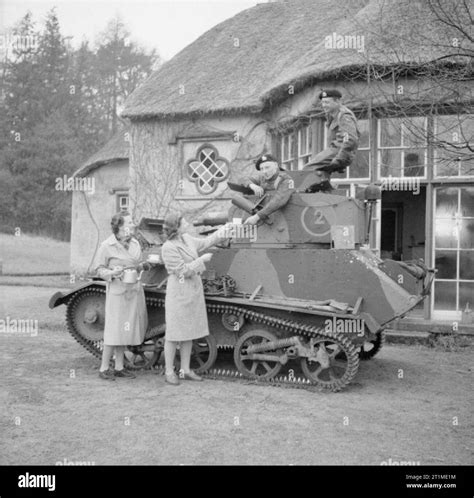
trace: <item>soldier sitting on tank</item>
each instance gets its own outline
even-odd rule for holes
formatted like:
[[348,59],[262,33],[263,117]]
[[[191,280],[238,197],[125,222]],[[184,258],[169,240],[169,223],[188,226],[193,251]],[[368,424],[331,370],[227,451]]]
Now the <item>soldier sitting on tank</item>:
[[326,115],[329,140],[329,147],[320,152],[311,158],[310,162],[305,166],[304,170],[315,170],[324,172],[321,184],[314,184],[315,189],[308,191],[327,191],[334,190],[329,181],[331,173],[336,172],[343,173],[347,167],[351,164],[354,159],[358,147],[360,135],[357,124],[357,120],[353,112],[341,103],[342,94],[335,89],[320,92],[319,97],[323,109]]
[[265,221],[269,215],[287,204],[294,190],[293,180],[284,170],[280,168],[277,159],[270,154],[264,154],[256,161],[255,166],[260,173],[254,176],[247,178],[242,184],[252,190],[256,196],[261,197],[265,194],[268,194],[268,199],[261,210],[244,221],[245,224],[255,225],[261,220]]

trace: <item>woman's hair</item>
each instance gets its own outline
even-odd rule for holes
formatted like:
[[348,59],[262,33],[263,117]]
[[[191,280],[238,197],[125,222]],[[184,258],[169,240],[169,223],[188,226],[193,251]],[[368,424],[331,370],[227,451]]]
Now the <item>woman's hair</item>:
[[173,238],[177,235],[179,227],[183,217],[180,213],[170,213],[165,217],[163,226],[163,230],[168,240]]
[[121,226],[123,226],[124,222],[124,217],[129,216],[131,214],[125,211],[120,211],[122,212],[117,213],[113,216],[111,220],[111,224],[112,232],[116,235],[117,235]]

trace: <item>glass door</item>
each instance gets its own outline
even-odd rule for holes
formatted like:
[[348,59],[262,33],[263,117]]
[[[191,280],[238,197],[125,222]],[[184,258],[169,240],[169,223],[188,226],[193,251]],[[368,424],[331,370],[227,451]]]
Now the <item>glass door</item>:
[[435,266],[438,270],[434,284],[433,318],[441,320],[461,320],[462,312],[468,303],[470,309],[474,309],[474,187],[450,186],[435,188],[434,217],[434,242],[433,246]]

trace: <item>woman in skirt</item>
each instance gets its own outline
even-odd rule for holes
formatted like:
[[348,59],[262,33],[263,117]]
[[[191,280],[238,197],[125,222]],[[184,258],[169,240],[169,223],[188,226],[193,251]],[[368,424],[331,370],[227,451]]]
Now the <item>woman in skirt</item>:
[[206,269],[205,264],[211,260],[212,254],[208,253],[200,254],[225,238],[222,228],[206,238],[197,238],[185,233],[189,225],[181,214],[172,213],[165,218],[164,229],[167,239],[162,248],[162,258],[169,275],[167,284],[165,304],[166,329],[164,350],[165,356],[165,381],[173,385],[179,385],[179,380],[174,370],[174,362],[177,345],[180,344],[181,369],[183,379],[200,381],[203,379],[190,369],[190,362],[193,340],[209,335],[208,322],[201,275]]
[[[107,281],[105,312],[104,342],[101,366],[99,374],[100,378],[107,380],[115,380],[115,377],[135,377],[132,373],[124,369],[124,354],[126,346],[139,345],[143,342],[148,321],[145,297],[141,282],[131,283],[123,283],[122,278],[124,268],[134,268],[138,271],[151,268],[151,264],[142,261],[142,252],[138,240],[133,237],[135,226],[129,213],[122,212],[112,216],[111,225],[113,234],[101,244],[98,254],[98,264],[97,273],[99,277]],[[115,370],[109,370],[109,363],[115,352]]]

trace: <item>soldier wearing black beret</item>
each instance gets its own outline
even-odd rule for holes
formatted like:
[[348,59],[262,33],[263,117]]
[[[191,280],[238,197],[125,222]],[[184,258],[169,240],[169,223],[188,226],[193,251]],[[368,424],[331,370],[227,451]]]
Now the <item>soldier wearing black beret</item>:
[[264,154],[256,160],[255,166],[259,173],[245,180],[244,185],[248,187],[260,198],[264,193],[268,193],[268,198],[262,209],[256,214],[247,218],[244,223],[253,225],[258,223],[258,221],[267,219],[270,214],[286,205],[290,198],[294,190],[293,181],[289,175],[279,166],[278,161],[272,154]]
[[312,157],[309,163],[305,166],[304,170],[311,169],[324,171],[330,174],[333,172],[343,172],[352,162],[358,147],[360,133],[357,126],[357,120],[353,112],[341,103],[342,93],[336,89],[329,89],[323,90],[319,93],[319,99],[327,118],[327,123],[329,139],[329,147]]
[[[255,166],[258,171],[262,170],[261,169],[261,164],[265,162],[273,162],[278,163],[278,161],[273,155],[269,154],[265,154],[261,156],[255,161]],[[283,171],[283,170],[279,165],[279,170]]]

